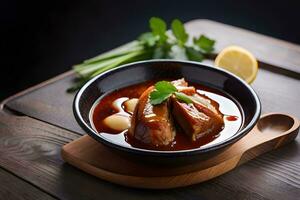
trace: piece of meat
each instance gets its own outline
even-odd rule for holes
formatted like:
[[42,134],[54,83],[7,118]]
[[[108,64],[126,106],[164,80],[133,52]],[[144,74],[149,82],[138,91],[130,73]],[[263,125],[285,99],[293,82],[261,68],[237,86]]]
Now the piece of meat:
[[181,86],[182,87],[188,87],[188,83],[186,82],[184,78],[180,78],[182,79],[178,79],[171,82],[175,87]]
[[162,103],[158,105],[151,105],[149,97],[150,93],[151,93],[155,87],[151,86],[140,96],[139,101],[134,111],[131,122],[131,126],[129,130],[129,134],[141,142],[148,144],[151,144],[156,146],[163,145],[167,145],[171,143],[174,139],[175,135],[175,130],[171,116],[169,106],[169,100]]
[[172,82],[179,91],[189,95],[193,102],[193,103],[189,104],[183,103],[185,102],[180,102],[177,98],[173,97],[171,98],[172,106],[172,113],[174,118],[178,123],[186,134],[190,136],[193,141],[194,141],[208,134],[216,134],[220,132],[224,126],[223,115],[219,112],[217,103],[205,96],[197,93],[194,87],[188,87],[187,83],[184,79],[180,79]]
[[195,141],[200,138],[208,134],[215,134],[219,133],[222,129],[224,124],[222,115],[217,114],[207,108],[199,103],[195,102],[188,104],[180,101],[173,97],[171,98],[172,104],[172,113],[174,118],[181,127],[183,129],[184,133],[191,137],[192,140]]
[[177,88],[178,92],[186,93],[184,94],[188,95],[192,95],[196,93],[196,91],[195,87],[191,86],[188,86],[188,84],[185,80],[184,78],[180,79],[170,82]]

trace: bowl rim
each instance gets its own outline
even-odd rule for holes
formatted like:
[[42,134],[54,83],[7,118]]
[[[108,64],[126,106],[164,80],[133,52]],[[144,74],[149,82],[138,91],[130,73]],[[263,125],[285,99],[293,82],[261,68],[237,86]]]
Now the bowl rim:
[[[192,61],[188,61],[169,59],[154,59],[148,60],[140,61],[122,65],[118,67],[107,71],[103,73],[96,76],[87,82],[76,94],[73,101],[73,113],[77,122],[83,130],[86,130],[87,134],[99,142],[109,147],[115,148],[119,150],[133,153],[142,155],[157,156],[179,156],[199,154],[220,149],[230,144],[234,143],[249,133],[256,124],[259,119],[261,112],[261,103],[258,96],[251,86],[239,77],[232,73],[224,70],[224,69],[210,65]],[[164,151],[145,149],[133,147],[124,146],[112,142],[106,138],[101,136],[101,134],[96,131],[84,121],[81,115],[79,107],[79,102],[84,91],[95,81],[99,78],[121,70],[128,67],[135,67],[141,64],[147,63],[176,63],[196,65],[202,67],[222,73],[231,76],[236,79],[248,89],[253,97],[256,105],[255,113],[253,117],[246,127],[242,128],[232,136],[221,142],[207,147],[201,148],[202,147],[192,149],[173,151]]]

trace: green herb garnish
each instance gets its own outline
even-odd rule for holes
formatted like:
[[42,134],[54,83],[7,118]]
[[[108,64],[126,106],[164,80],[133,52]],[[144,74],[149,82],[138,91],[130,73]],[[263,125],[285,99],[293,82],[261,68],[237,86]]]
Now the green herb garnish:
[[153,90],[150,94],[150,102],[152,105],[156,105],[160,104],[166,100],[174,94],[176,97],[178,99],[188,104],[191,103],[192,103],[192,101],[189,96],[185,95],[184,93],[178,92],[177,88],[171,83],[167,81],[160,81],[155,84],[155,90]]
[[173,93],[177,91],[176,87],[172,84],[170,82],[164,81],[160,81],[155,84],[155,90],[150,93],[150,103],[153,105],[161,104],[164,101],[170,97]]
[[165,59],[163,58],[199,61],[201,61],[211,53],[214,49],[215,41],[201,34],[198,38],[193,38],[189,44],[189,37],[181,21],[177,19],[173,20],[171,24],[171,31],[169,34],[167,30],[167,25],[165,21],[157,17],[152,17],[149,21],[151,32],[144,33],[136,40],[112,51],[84,61],[83,63],[74,66],[73,68],[77,75],[77,78],[73,86],[67,91],[73,91],[80,88],[82,85],[90,79],[106,71],[117,67],[124,64],[136,61],[151,59]]
[[188,35],[185,30],[184,26],[183,26],[182,22],[177,19],[176,19],[174,20],[173,21],[171,25],[172,29],[173,36],[174,35],[176,37],[178,45],[181,47],[184,47],[186,42],[187,42],[189,36]]
[[176,92],[174,93],[176,97],[176,98],[180,100],[181,101],[185,102],[185,103],[189,104],[193,102],[188,95],[185,94],[180,92]]
[[215,40],[210,39],[204,35],[201,35],[198,39],[196,38],[193,39],[195,45],[196,45],[201,49],[208,53],[209,53],[214,50],[214,48]]

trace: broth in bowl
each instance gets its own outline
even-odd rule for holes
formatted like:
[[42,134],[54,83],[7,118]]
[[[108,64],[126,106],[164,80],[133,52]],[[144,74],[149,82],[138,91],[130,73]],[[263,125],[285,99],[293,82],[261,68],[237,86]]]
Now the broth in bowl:
[[[102,97],[96,102],[91,110],[90,116],[93,128],[106,139],[123,146],[162,151],[176,151],[207,147],[207,146],[216,144],[231,137],[239,131],[243,124],[243,113],[240,106],[234,98],[222,91],[202,85],[188,82],[183,79],[175,80],[167,80],[176,88],[176,92],[167,95],[168,88],[164,89],[159,93],[160,88],[156,85],[160,80],[150,81],[125,87],[111,92]],[[165,98],[161,103],[154,102],[160,98]],[[156,100],[151,97],[159,96]],[[166,99],[164,95],[168,96]]]

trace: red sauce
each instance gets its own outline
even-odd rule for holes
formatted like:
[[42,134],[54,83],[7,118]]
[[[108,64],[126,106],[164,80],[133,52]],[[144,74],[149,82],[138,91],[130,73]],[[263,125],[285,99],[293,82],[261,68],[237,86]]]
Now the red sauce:
[[238,117],[236,116],[231,116],[233,115],[229,116],[226,116],[226,120],[230,121],[234,121],[238,120]]
[[[122,88],[106,95],[102,98],[94,108],[92,115],[92,121],[94,126],[97,131],[105,137],[110,139],[119,140],[114,142],[124,145],[131,146],[139,148],[148,149],[152,149],[166,151],[171,151],[191,149],[197,148],[222,139],[228,137],[236,132],[241,126],[242,122],[241,118],[242,115],[239,110],[238,107],[230,97],[223,93],[218,90],[206,87],[202,85],[194,84],[189,84],[195,87],[200,93],[209,94],[216,97],[216,99],[210,97],[220,105],[220,110],[222,113],[222,105],[223,105],[225,112],[229,102],[231,107],[235,107],[234,111],[225,114],[234,114],[234,119],[230,116],[229,120],[224,120],[225,128],[218,134],[208,135],[201,138],[194,142],[190,138],[186,136],[178,125],[175,124],[177,132],[174,141],[170,145],[164,146],[159,146],[147,145],[130,136],[126,131],[120,132],[112,129],[106,126],[103,122],[105,118],[120,111],[115,109],[112,104],[115,100],[124,97],[133,98],[137,98],[150,86],[158,81],[151,81],[140,84],[134,85],[128,87]],[[226,125],[232,121],[234,121],[237,120],[236,123],[232,124],[226,130]],[[125,114],[131,114],[130,112]]]

